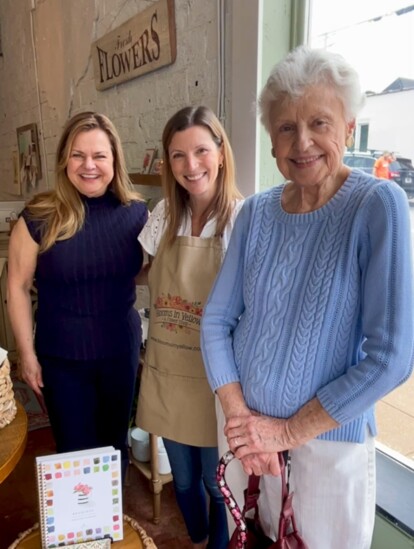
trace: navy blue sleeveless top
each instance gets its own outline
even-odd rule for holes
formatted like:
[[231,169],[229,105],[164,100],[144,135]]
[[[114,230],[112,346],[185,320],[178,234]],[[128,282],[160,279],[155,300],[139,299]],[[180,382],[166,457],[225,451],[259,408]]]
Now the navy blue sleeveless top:
[[[110,190],[105,195],[95,198],[82,197],[85,205],[85,223],[81,230],[68,240],[58,241],[47,251],[38,255],[35,277],[38,294],[38,306],[36,317],[35,347],[38,354],[80,360],[107,358],[134,352],[139,348],[141,340],[141,322],[134,305],[136,293],[134,277],[142,268],[143,252],[137,238],[148,217],[148,211],[145,203],[136,201],[123,206]],[[41,222],[34,220],[25,208],[22,213],[32,237],[39,244],[41,232]]]

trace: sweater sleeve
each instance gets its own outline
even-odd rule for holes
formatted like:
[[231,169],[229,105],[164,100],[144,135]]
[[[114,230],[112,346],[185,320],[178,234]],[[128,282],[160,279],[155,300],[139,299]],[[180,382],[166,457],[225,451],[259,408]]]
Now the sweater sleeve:
[[248,233],[248,229],[250,222],[251,210],[247,200],[237,217],[222,266],[211,291],[203,313],[201,332],[201,347],[208,380],[213,391],[223,385],[234,382],[239,382],[239,373],[235,362],[233,348],[233,332],[244,309],[243,290],[244,256],[245,244]]
[[338,423],[345,423],[359,415],[408,378],[413,369],[414,347],[414,326],[413,277],[412,268],[409,209],[405,192],[391,182],[383,185],[371,196],[370,203],[364,211],[365,219],[361,227],[359,260],[361,275],[361,292],[362,352],[359,360],[344,374],[319,390],[316,395],[325,409]]

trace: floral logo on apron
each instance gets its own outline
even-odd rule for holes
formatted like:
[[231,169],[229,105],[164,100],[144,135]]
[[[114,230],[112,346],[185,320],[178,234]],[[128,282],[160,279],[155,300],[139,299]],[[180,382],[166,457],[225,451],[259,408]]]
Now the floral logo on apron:
[[185,333],[189,334],[191,330],[199,331],[200,327],[201,318],[203,311],[200,301],[190,302],[178,295],[162,294],[156,299],[154,304],[155,314],[154,322],[169,331],[176,333]]

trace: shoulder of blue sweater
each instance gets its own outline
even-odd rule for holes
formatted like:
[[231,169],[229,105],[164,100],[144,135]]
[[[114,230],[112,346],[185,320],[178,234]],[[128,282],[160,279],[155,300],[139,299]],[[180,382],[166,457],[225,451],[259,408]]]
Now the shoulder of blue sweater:
[[403,188],[399,185],[393,180],[389,180],[381,179],[372,176],[372,178],[376,182],[374,183],[375,189],[381,199],[390,201],[400,206],[404,207],[408,207],[408,200],[407,195]]
[[357,170],[352,170],[352,171],[349,177],[353,182],[357,184],[366,186],[372,189],[376,192],[384,193],[388,195],[406,199],[406,194],[404,190],[393,180],[389,180],[378,178],[373,175]]
[[360,194],[360,199],[357,203],[360,214],[369,226],[372,223],[377,224],[380,220],[384,223],[385,218],[392,218],[398,220],[398,224],[402,227],[409,223],[409,205],[406,193],[398,184],[391,180],[387,180],[374,177],[369,174],[365,174],[359,171],[353,171],[350,177],[350,183],[352,177],[352,186],[358,186],[362,192]]

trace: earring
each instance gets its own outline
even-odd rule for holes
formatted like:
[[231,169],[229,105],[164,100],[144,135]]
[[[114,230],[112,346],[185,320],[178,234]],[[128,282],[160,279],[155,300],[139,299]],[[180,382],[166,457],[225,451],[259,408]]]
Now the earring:
[[222,169],[224,165],[223,162],[219,164],[219,169]]
[[345,143],[347,148],[352,148],[354,144],[354,139],[353,135],[349,135],[346,139],[346,141]]
[[275,150],[272,146],[271,150],[271,154],[273,158],[276,158],[275,154]]

